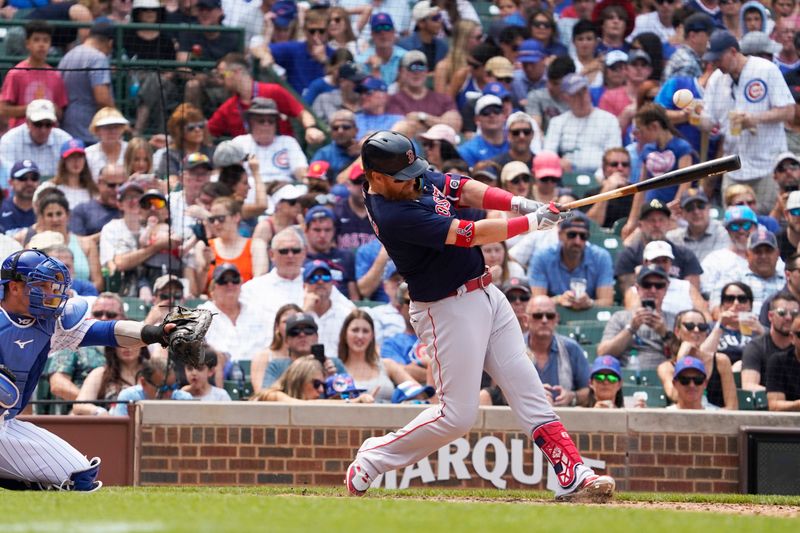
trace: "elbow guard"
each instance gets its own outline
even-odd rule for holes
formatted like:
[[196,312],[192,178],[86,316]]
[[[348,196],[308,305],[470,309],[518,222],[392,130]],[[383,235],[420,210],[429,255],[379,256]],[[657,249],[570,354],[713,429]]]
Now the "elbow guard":
[[464,183],[471,179],[467,177],[458,175],[445,174],[445,184],[443,193],[445,197],[457,207],[459,206]]

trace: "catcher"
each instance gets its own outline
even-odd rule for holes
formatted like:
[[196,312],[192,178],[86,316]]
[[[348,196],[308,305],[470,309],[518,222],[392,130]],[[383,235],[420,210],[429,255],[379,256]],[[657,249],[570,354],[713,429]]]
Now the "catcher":
[[81,346],[116,346],[135,347],[156,343],[170,347],[171,355],[180,361],[199,364],[202,359],[201,341],[211,321],[210,312],[182,309],[168,315],[162,324],[155,326],[127,320],[101,321],[84,319],[88,304],[82,299],[68,299],[71,279],[68,269],[62,262],[38,250],[27,249],[16,252],[5,259],[0,268],[0,286],[2,293],[0,320],[0,488],[10,489],[95,491],[103,485],[97,479],[101,458],[88,459],[62,439],[43,429],[15,418],[27,405],[38,382],[50,350],[75,349]]

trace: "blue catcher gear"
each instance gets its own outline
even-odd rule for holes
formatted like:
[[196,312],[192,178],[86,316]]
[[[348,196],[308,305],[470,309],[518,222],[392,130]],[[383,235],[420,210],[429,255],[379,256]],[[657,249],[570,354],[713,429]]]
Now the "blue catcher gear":
[[75,472],[56,489],[60,490],[88,492],[94,492],[102,487],[102,482],[95,479],[98,477],[101,461],[100,457],[95,457],[89,461],[89,466],[87,469]]
[[[0,364],[0,409],[9,409],[14,407],[19,400],[20,395],[19,390],[15,383],[16,379],[13,372],[4,365]],[[0,422],[2,419],[2,411],[0,411]]]
[[71,277],[67,268],[62,262],[37,249],[27,249],[16,252],[4,260],[0,272],[0,284],[5,284],[11,281],[24,281],[29,289],[29,311],[32,316],[44,319],[58,316],[63,310],[69,297],[68,292],[71,285]]

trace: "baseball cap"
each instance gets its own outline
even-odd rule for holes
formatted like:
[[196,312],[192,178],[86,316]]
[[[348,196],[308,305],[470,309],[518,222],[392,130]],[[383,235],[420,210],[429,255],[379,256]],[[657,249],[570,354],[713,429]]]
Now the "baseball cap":
[[532,176],[531,170],[524,162],[518,161],[511,161],[503,166],[501,173],[501,182],[508,182],[521,175]]
[[779,165],[786,160],[791,160],[799,164],[800,164],[800,159],[793,153],[789,151],[779,153],[776,158],[773,165],[772,172],[774,173]]
[[751,233],[748,239],[748,250],[752,250],[761,245],[768,245],[774,249],[778,249],[778,245],[776,237],[774,233],[760,226],[755,232]]
[[144,188],[141,183],[136,180],[129,180],[117,188],[117,196],[118,200],[122,199],[128,191],[132,190],[136,191],[141,194],[145,193],[144,192]]
[[451,126],[444,124],[436,124],[420,135],[421,138],[428,140],[443,140],[448,142],[455,147],[458,144],[457,133]]
[[484,87],[483,92],[484,95],[491,94],[495,95],[502,100],[507,98],[511,99],[511,94],[505,87],[502,83],[498,82],[490,82]]
[[365,172],[363,167],[361,163],[357,163],[352,166],[348,176],[349,181],[354,181],[364,176]]
[[287,28],[297,16],[297,7],[294,1],[288,0],[279,0],[272,5],[271,12],[275,14],[275,18],[273,19],[273,23],[280,28]]
[[689,188],[681,194],[680,201],[680,207],[684,208],[692,202],[702,202],[708,204],[709,202],[707,197],[704,192],[700,189],[696,188]]
[[525,293],[529,295],[531,294],[531,291],[529,283],[527,279],[516,277],[512,277],[502,284],[501,288],[502,292],[506,295],[510,292],[514,290],[520,290]]
[[29,103],[26,108],[26,118],[32,122],[39,122],[44,120],[48,120],[53,122],[57,121],[54,104],[50,100],[44,99],[36,99]]
[[[142,208],[147,209],[152,205],[156,206],[157,208],[161,208],[166,207],[167,199],[165,195],[161,191],[157,189],[147,189],[144,193],[139,200],[139,203]],[[159,200],[161,201],[153,204],[152,200]]]
[[[361,389],[357,388],[353,379],[350,375],[342,373],[327,377],[325,383],[325,398],[354,398],[358,397],[361,392],[366,392],[366,389]],[[288,321],[287,323],[287,332],[288,330]]]
[[339,66],[338,73],[339,78],[354,82],[354,83],[359,84],[365,80],[367,76],[359,67],[356,63],[348,61]]
[[663,269],[658,266],[654,265],[647,265],[641,267],[637,275],[637,283],[641,283],[649,276],[655,275],[669,281],[669,276]]
[[723,222],[726,227],[731,223],[743,221],[749,221],[755,224],[758,224],[758,220],[754,211],[748,206],[737,205],[728,207],[725,212]]
[[675,366],[673,377],[673,379],[677,378],[682,372],[689,369],[693,369],[698,371],[705,377],[707,374],[705,367],[702,361],[692,356],[686,356],[678,361]]
[[750,31],[744,35],[740,44],[741,52],[746,55],[763,54],[770,54],[774,55],[780,53],[782,46],[778,43],[769,38],[767,34],[761,31]]
[[65,243],[65,239],[62,233],[54,231],[42,231],[33,235],[26,245],[26,248],[43,250],[52,246],[62,245]]
[[208,157],[204,154],[200,152],[195,152],[188,155],[184,159],[183,164],[185,169],[190,170],[203,166],[210,170],[214,168]]
[[219,168],[225,167],[238,164],[240,165],[244,162],[246,155],[243,149],[239,146],[235,144],[230,140],[226,140],[221,142],[214,151],[213,158],[213,166]]
[[593,363],[590,371],[590,375],[593,375],[599,372],[605,371],[609,371],[622,378],[621,366],[619,361],[616,357],[609,355],[604,355],[596,358]]
[[540,42],[533,39],[528,39],[519,44],[517,59],[522,63],[537,63],[543,60],[546,56],[544,48]]
[[542,150],[533,158],[533,170],[534,176],[538,179],[549,177],[556,177],[561,178],[563,174],[563,170],[561,166],[560,159],[557,153],[546,150]]
[[322,206],[317,205],[309,209],[305,216],[304,220],[307,226],[311,221],[322,219],[325,218],[335,220],[335,215],[329,208]]
[[582,90],[588,88],[588,80],[582,75],[574,73],[570,73],[563,78],[560,85],[562,91],[571,96],[576,94]]
[[390,15],[386,13],[381,12],[372,15],[370,19],[370,27],[373,32],[380,31],[394,30],[395,27],[392,19]]
[[591,221],[585,213],[576,210],[571,216],[563,221],[559,226],[559,230],[563,231],[572,228],[580,228],[588,230],[586,231],[591,231]]
[[652,199],[651,201],[645,204],[641,207],[640,214],[640,218],[644,218],[652,212],[656,212],[656,211],[664,213],[668,217],[672,214],[668,206],[657,199]]
[[667,257],[674,260],[675,259],[671,245],[665,241],[661,240],[648,242],[643,251],[643,260],[651,261],[660,257]]
[[496,78],[509,78],[513,76],[513,65],[510,60],[503,56],[494,56],[487,61],[485,65],[485,70]]
[[133,0],[132,5],[132,9],[148,9],[159,10],[164,9],[161,5],[160,0]]
[[703,13],[696,12],[686,18],[683,22],[684,31],[687,32],[692,31],[696,32],[699,31],[703,31],[709,34],[714,30],[715,25],[711,17]]
[[532,117],[528,114],[522,111],[516,111],[510,115],[506,120],[505,126],[507,129],[511,127],[511,125],[517,122],[528,122],[531,127],[536,131],[538,130],[537,126],[534,121]]
[[502,100],[498,96],[491,94],[487,94],[480,97],[477,101],[475,105],[475,115],[479,115],[485,108],[491,106],[495,106],[502,107]]
[[786,204],[786,210],[790,210],[800,208],[800,191],[792,191],[789,195]]
[[85,145],[82,140],[73,138],[65,142],[61,145],[60,154],[62,159],[64,159],[75,153],[85,154]]
[[649,54],[643,50],[637,49],[632,49],[628,54],[628,59],[627,64],[633,64],[636,60],[641,60],[645,61],[648,65],[652,65],[652,60]]
[[716,30],[710,36],[708,49],[702,57],[703,61],[716,61],[726,51],[731,48],[740,49],[738,42],[733,34],[726,30]]
[[275,205],[282,201],[288,201],[295,200],[307,192],[307,187],[304,185],[299,185],[287,184],[276,191],[272,196],[272,200]]
[[495,166],[490,165],[485,167],[478,170],[474,170],[471,175],[472,178],[486,183],[492,184],[496,184],[498,180],[497,170],[496,170]]
[[303,272],[303,280],[306,281],[318,270],[323,270],[330,275],[332,273],[330,265],[327,261],[317,259],[308,262],[304,265]]
[[90,36],[96,36],[101,37],[112,40],[116,37],[115,25],[107,20],[97,21],[91,26],[89,33]]
[[412,10],[412,17],[415,23],[428,17],[437,14],[440,10],[439,6],[434,5],[428,0],[424,0],[415,4]]
[[287,333],[291,330],[303,326],[307,326],[311,327],[316,331],[319,329],[312,315],[311,314],[299,312],[292,315],[287,319],[285,329]]
[[[392,395],[392,403],[398,404],[406,402],[428,403],[427,400],[435,394],[435,390],[432,386],[426,385],[424,386],[413,380],[408,380],[397,385]],[[417,399],[417,396],[424,393],[426,395],[427,399],[423,400]]]
[[628,55],[624,52],[620,50],[612,50],[607,53],[605,57],[604,63],[607,67],[611,67],[619,63],[628,63]]
[[247,114],[266,115],[279,115],[276,102],[272,98],[257,97],[253,98],[251,106],[247,110]]
[[18,179],[30,173],[34,173],[40,176],[41,174],[37,164],[34,161],[27,159],[18,161],[12,166],[10,173],[10,177],[13,178]]
[[213,281],[218,282],[223,276],[225,273],[232,272],[240,276],[242,276],[237,266],[233,264],[229,263],[223,263],[223,264],[216,266],[213,272],[212,277]]
[[173,283],[178,284],[183,290],[183,284],[180,279],[175,275],[171,274],[167,274],[161,276],[157,278],[153,284],[153,292],[157,292],[165,288],[168,284]]
[[221,0],[197,0],[197,4],[195,4],[199,7],[216,8],[221,8]]
[[403,55],[400,64],[402,68],[407,68],[413,65],[417,64],[421,64],[425,66],[427,71],[428,60],[424,53],[419,50],[410,50]]
[[320,179],[327,180],[327,172],[330,167],[330,163],[327,161],[321,160],[310,163],[306,176],[312,179]]
[[386,92],[388,89],[387,85],[381,78],[371,77],[366,77],[356,89],[356,92],[362,93],[366,93],[375,91],[379,91]]

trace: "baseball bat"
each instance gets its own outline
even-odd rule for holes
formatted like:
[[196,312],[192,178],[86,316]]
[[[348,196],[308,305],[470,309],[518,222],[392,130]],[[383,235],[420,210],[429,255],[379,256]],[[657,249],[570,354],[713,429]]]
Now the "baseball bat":
[[672,171],[643,181],[574,201],[561,206],[561,210],[573,209],[601,202],[632,195],[637,193],[676,185],[739,169],[741,165],[739,155],[730,155]]

